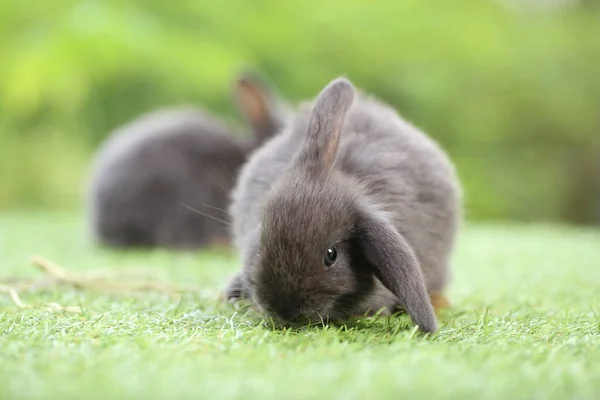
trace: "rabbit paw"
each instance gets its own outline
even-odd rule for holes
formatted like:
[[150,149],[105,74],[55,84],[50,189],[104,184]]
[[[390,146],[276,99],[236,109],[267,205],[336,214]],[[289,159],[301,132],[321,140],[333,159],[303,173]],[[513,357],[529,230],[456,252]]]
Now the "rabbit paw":
[[242,292],[243,287],[241,275],[237,273],[231,280],[227,288],[222,293],[219,298],[222,301],[226,301],[232,303],[239,300],[243,297]]

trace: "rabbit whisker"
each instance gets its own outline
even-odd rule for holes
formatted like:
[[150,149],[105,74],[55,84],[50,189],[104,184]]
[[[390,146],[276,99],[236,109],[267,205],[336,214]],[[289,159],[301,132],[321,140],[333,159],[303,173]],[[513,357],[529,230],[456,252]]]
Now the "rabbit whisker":
[[227,221],[211,215],[202,212],[182,202],[181,203],[182,205],[191,211],[192,211],[200,215],[214,220],[218,222],[220,222],[230,227],[230,223]]
[[[217,175],[213,173],[209,173],[208,176],[208,177],[212,179],[211,182],[216,185],[222,190],[224,194],[229,195],[229,190],[224,187],[221,181]],[[226,172],[230,175],[231,175],[230,172],[226,170]]]
[[213,206],[206,204],[202,204],[203,208],[204,207],[210,208],[215,210],[220,211],[227,214],[227,215],[231,215],[227,210],[214,206]]
[[223,168],[224,171],[235,181],[236,178],[235,178],[234,174],[232,174],[223,162],[224,161],[219,161],[219,163]]

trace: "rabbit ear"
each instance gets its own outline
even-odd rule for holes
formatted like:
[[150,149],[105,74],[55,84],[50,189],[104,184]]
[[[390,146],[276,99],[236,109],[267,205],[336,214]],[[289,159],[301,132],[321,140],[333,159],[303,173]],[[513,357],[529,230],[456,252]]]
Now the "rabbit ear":
[[307,137],[299,158],[299,163],[316,163],[321,169],[327,169],[333,164],[343,126],[345,115],[353,103],[355,95],[355,91],[353,86],[349,80],[340,77],[330,82],[321,92],[317,98],[310,115],[310,119],[308,125]]
[[275,93],[264,80],[260,78],[257,74],[251,71],[245,71],[239,74],[235,90],[238,106],[241,111],[251,126],[256,139],[260,144],[276,133],[285,118],[283,109],[287,106]]
[[396,296],[415,324],[424,332],[433,332],[437,330],[437,319],[427,293],[423,276],[417,259],[411,247],[392,225],[383,218],[375,215],[365,215],[360,218],[359,225],[360,242],[365,256],[373,269],[373,273],[381,282],[387,288]]

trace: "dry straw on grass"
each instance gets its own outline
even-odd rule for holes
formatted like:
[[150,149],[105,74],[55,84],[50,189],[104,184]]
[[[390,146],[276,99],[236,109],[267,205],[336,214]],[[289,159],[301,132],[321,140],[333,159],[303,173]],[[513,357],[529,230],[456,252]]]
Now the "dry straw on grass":
[[[45,278],[34,280],[26,280],[11,278],[0,280],[0,292],[7,293],[17,307],[23,309],[40,307],[27,304],[22,302],[19,293],[26,291],[32,291],[52,287],[65,286],[82,290],[91,290],[114,294],[146,291],[163,293],[177,298],[186,292],[196,291],[190,287],[159,282],[143,281],[129,281],[118,278],[110,278],[99,276],[89,276],[71,273],[57,263],[39,256],[34,256],[31,261],[33,265],[45,274]],[[83,312],[80,306],[62,306],[56,303],[46,303],[40,306],[52,311],[61,311],[79,313]]]

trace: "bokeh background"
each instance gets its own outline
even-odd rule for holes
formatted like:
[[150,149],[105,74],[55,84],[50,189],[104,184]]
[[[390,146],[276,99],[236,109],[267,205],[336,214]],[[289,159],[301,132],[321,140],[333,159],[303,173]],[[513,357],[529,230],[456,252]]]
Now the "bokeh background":
[[112,129],[153,108],[193,103],[207,107],[235,124],[242,124],[232,98],[232,80],[241,67],[253,66],[270,79],[289,100],[297,101],[314,96],[331,78],[344,73],[358,86],[394,105],[405,117],[428,132],[446,148],[456,163],[465,186],[466,214],[469,219],[559,222],[600,226],[600,2],[567,0],[439,1],[409,0],[362,1],[356,0],[238,0],[166,1],[162,0],[92,1],[51,0],[40,3],[0,1],[0,209],[47,208],[61,210],[81,210],[91,153]]

